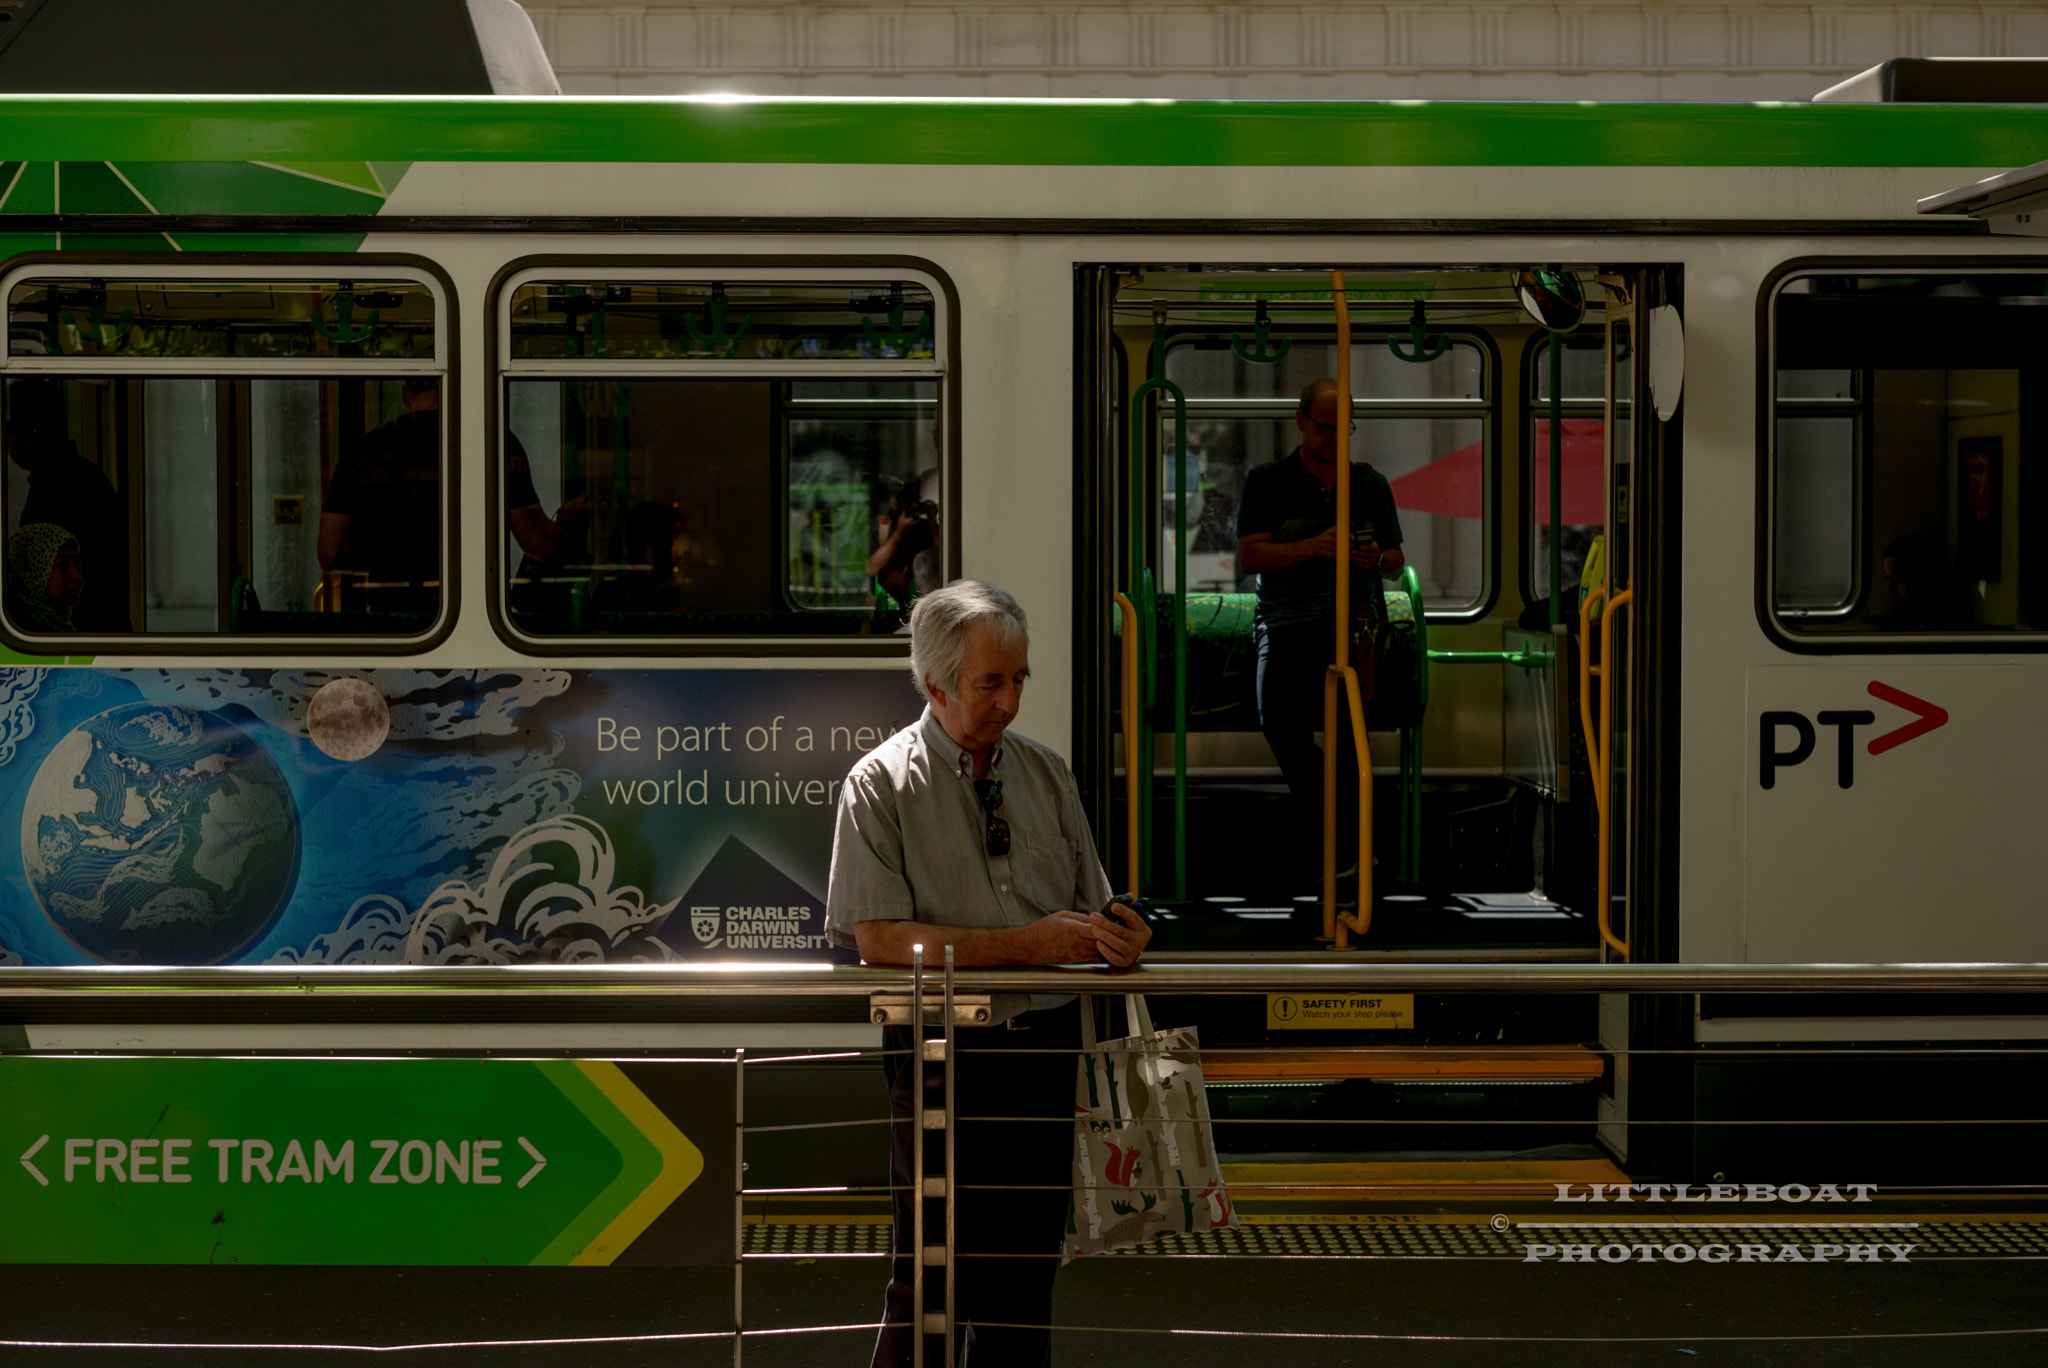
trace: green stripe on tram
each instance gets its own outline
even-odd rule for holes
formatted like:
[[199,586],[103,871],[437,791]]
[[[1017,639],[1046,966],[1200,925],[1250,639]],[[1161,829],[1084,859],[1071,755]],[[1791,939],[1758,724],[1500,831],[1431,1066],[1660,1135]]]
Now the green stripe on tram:
[[392,160],[1126,166],[1458,166],[2005,167],[2048,158],[2048,107],[2017,106],[1403,103],[1125,101],[757,100],[447,97],[204,98],[0,97],[6,157],[39,161],[324,163]]

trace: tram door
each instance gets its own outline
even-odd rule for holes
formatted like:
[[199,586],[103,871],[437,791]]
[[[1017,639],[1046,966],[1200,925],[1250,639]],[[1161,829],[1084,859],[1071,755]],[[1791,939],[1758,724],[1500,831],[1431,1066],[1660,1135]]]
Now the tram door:
[[[1469,946],[1618,958],[1632,952],[1642,730],[1645,644],[1654,640],[1654,542],[1639,514],[1657,486],[1642,458],[1660,425],[1637,421],[1649,358],[1640,323],[1664,286],[1656,271],[1547,267],[1551,288],[1575,301],[1569,316],[1535,314],[1507,268],[1351,272],[1347,284],[1350,458],[1374,473],[1354,482],[1354,536],[1399,541],[1406,563],[1381,580],[1371,732],[1370,845],[1347,872],[1348,849],[1332,862],[1339,905],[1372,927],[1347,939],[1369,950]],[[1284,524],[1303,510],[1253,511],[1261,469],[1285,464],[1338,420],[1303,409],[1304,386],[1339,373],[1337,309],[1327,272],[1105,267],[1083,272],[1080,353],[1083,485],[1077,581],[1088,612],[1078,644],[1076,768],[1093,797],[1114,881],[1204,919],[1201,947],[1302,945],[1328,929],[1314,852],[1320,815],[1289,777],[1259,712],[1262,578],[1238,557],[1249,522]],[[1322,742],[1321,674],[1337,650],[1330,641],[1296,710]]]

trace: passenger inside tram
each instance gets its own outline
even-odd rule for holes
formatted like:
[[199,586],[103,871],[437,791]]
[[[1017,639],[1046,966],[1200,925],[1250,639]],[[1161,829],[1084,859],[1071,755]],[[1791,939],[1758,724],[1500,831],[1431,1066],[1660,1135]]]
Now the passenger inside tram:
[[441,502],[440,497],[441,431],[438,381],[430,377],[409,377],[399,387],[405,412],[362,437],[344,452],[325,490],[317,551],[321,571],[340,579],[348,606],[371,611],[431,615],[439,602]]
[[93,574],[76,606],[71,625],[61,629],[93,633],[124,633],[132,629],[126,601],[129,562],[127,505],[100,468],[83,458],[68,429],[65,387],[57,380],[32,377],[9,382],[5,452],[12,465],[27,473],[27,492],[16,519],[17,528],[49,523],[71,530],[83,559],[93,567]]
[[87,583],[78,540],[65,528],[51,523],[32,523],[15,532],[7,541],[5,560],[7,618],[17,626],[33,633],[77,631],[74,615]]
[[677,558],[689,517],[676,505],[645,499],[631,506],[622,522],[609,580],[600,587],[600,602],[606,611],[637,614],[675,613],[682,610]]
[[878,544],[867,560],[867,568],[892,601],[895,616],[906,618],[912,602],[920,595],[942,586],[938,540],[939,512],[939,470],[933,466],[899,485],[890,494],[888,509],[875,521]]
[[[1405,564],[1399,518],[1391,486],[1369,461],[1352,460],[1348,531],[1338,530],[1335,492],[1340,393],[1336,381],[1317,378],[1303,388],[1293,421],[1301,437],[1294,450],[1249,472],[1237,524],[1238,570],[1257,576],[1257,606],[1254,617],[1259,723],[1300,812],[1299,831],[1315,839],[1296,854],[1304,871],[1319,866],[1324,821],[1324,751],[1314,740],[1324,716],[1324,684],[1332,656],[1336,609],[1333,562],[1347,555],[1352,566],[1350,607],[1364,691],[1371,698],[1373,646],[1387,620],[1383,578],[1398,575]],[[1337,905],[1355,908],[1358,895],[1358,761],[1347,707],[1326,743],[1337,750]]]

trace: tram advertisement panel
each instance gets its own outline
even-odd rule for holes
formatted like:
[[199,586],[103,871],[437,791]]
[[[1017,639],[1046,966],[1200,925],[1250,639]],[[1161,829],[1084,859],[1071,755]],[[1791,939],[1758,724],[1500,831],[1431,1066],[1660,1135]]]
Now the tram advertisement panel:
[[0,866],[0,965],[463,964],[733,960],[847,961],[823,939],[823,904],[837,791],[854,760],[919,715],[920,704],[902,670],[481,671],[126,670],[12,668],[0,672],[0,832],[19,832],[19,857]]

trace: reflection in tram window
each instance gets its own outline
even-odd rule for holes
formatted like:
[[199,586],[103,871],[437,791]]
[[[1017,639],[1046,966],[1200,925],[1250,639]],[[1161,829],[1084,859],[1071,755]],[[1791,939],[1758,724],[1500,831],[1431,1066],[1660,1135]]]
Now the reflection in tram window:
[[548,282],[517,285],[510,301],[511,357],[517,360],[562,359],[723,360],[739,369],[761,360],[929,360],[934,358],[936,313],[929,288],[902,282],[799,283],[750,281]]
[[[1404,362],[1387,349],[1382,333],[1353,348],[1354,460],[1369,463],[1390,480],[1402,518],[1408,562],[1418,573],[1426,607],[1434,614],[1453,614],[1477,609],[1488,597],[1486,519],[1492,496],[1488,452],[1489,356],[1471,340],[1453,336],[1443,354],[1425,363]],[[1302,386],[1331,372],[1334,347],[1326,333],[1320,337],[1295,336],[1286,356],[1272,365],[1248,364],[1231,351],[1227,336],[1185,337],[1170,344],[1165,371],[1187,394],[1188,579],[1193,592],[1251,593],[1255,585],[1235,568],[1237,510],[1246,474],[1258,465],[1288,456],[1300,442],[1294,416]],[[1171,589],[1176,528],[1171,411],[1162,410],[1159,430],[1162,588]]]
[[506,333],[502,450],[504,602],[508,624],[527,637],[825,635],[898,632],[917,594],[942,584],[939,354],[948,336],[930,284],[890,279],[766,280],[516,280],[500,305]]
[[[505,491],[510,620],[530,636],[849,633],[894,628],[915,592],[870,563],[889,539],[891,510],[908,490],[929,524],[923,540],[898,536],[907,562],[936,549],[938,386],[932,381],[833,382],[638,378],[631,380],[516,379],[508,382]],[[937,582],[931,556],[921,565],[926,588]]]
[[26,376],[7,382],[7,525],[55,521],[78,536],[86,588],[74,620],[78,633],[416,636],[431,626],[441,607],[442,443],[437,414],[439,379],[155,377],[128,374]]
[[2042,423],[2023,421],[2024,411],[2048,408],[2048,373],[2038,343],[2048,277],[2022,273],[1915,275],[1908,277],[1807,274],[1788,280],[1774,297],[1775,351],[1769,597],[1779,626],[1807,634],[1924,634],[1964,638],[2048,631],[2048,570],[2034,530],[2048,511],[2048,486],[2035,475],[2043,451]]
[[69,277],[25,280],[8,290],[8,351],[14,357],[87,357],[133,359],[214,358],[333,361],[357,371],[390,360],[432,361],[435,356],[435,297],[425,284],[402,280],[119,279]]

